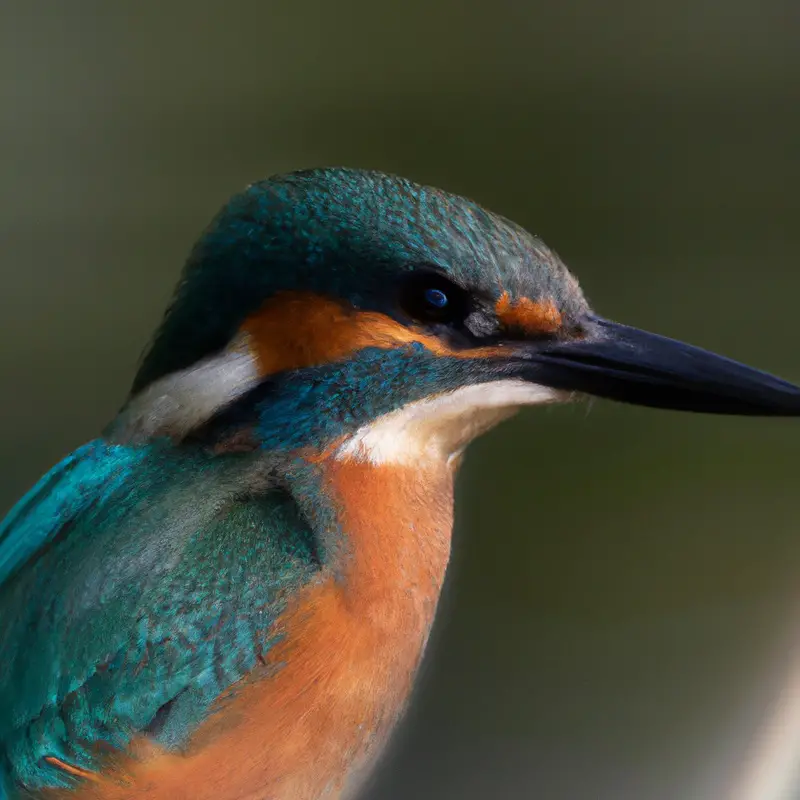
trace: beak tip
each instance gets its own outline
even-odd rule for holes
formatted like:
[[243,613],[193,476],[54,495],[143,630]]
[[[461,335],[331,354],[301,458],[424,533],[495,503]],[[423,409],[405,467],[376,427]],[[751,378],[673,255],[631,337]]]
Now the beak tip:
[[554,386],[632,404],[668,409],[714,414],[748,416],[800,416],[800,387],[775,376],[697,347],[641,330],[599,318],[592,318],[600,335],[575,342],[558,343],[534,355],[535,375]]

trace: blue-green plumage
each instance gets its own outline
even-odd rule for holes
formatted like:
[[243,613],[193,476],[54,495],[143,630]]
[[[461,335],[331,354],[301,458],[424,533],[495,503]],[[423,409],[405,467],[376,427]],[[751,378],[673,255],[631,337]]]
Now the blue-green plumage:
[[421,267],[435,267],[449,273],[458,283],[481,288],[492,301],[503,289],[525,296],[555,296],[565,314],[583,310],[586,302],[562,263],[545,245],[522,228],[468,200],[394,176],[362,170],[326,169],[295,172],[254,183],[224,206],[193,249],[173,303],[135,381],[134,392],[165,373],[185,367],[227,343],[245,317],[276,291],[298,290],[345,298],[358,307],[373,308],[395,315],[397,311],[395,293],[388,291],[403,275]]
[[230,455],[221,461],[199,450],[177,451],[166,442],[133,449],[95,441],[78,450],[47,476],[5,521],[0,542],[7,575],[0,591],[0,649],[5,667],[0,673],[0,738],[4,779],[34,788],[73,784],[75,779],[42,760],[50,755],[91,771],[108,748],[124,748],[133,736],[144,731],[166,747],[180,746],[224,689],[254,670],[270,646],[269,626],[285,603],[287,593],[306,582],[318,567],[314,540],[295,503],[252,455]]
[[[267,796],[272,800],[335,800],[372,759],[402,710],[431,623],[449,552],[452,476],[463,447],[518,406],[567,399],[574,390],[646,405],[728,413],[797,415],[800,390],[782,381],[685,345],[593,316],[573,277],[550,250],[521,228],[466,199],[374,172],[328,169],[294,173],[254,184],[227,204],[196,244],[168,313],[138,373],[126,406],[98,439],[77,450],[45,476],[0,525],[0,800],[17,800],[43,789],[69,789],[82,799],[129,797],[116,791],[123,772],[134,791],[161,800],[228,800]],[[157,776],[137,772],[132,742],[146,740],[168,757]],[[268,719],[234,706],[254,683]],[[216,729],[206,737],[209,723],[224,717],[233,745]]]
[[[201,441],[218,440],[230,435],[239,428],[250,430],[262,447],[274,452],[289,452],[305,447],[316,447],[339,437],[396,408],[399,393],[409,403],[448,389],[463,382],[480,383],[497,379],[496,371],[481,369],[463,359],[436,357],[417,344],[403,352],[374,348],[365,349],[351,361],[311,368],[300,374],[288,374],[271,381],[219,414],[206,426],[199,428],[193,436]],[[319,413],[324,405],[325,414]]]

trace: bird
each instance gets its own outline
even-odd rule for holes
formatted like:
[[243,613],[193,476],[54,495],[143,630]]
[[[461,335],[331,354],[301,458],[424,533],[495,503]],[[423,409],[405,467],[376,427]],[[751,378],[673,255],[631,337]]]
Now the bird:
[[55,466],[9,511],[0,528],[0,799],[341,800],[359,795],[404,713],[430,631],[450,555],[455,477],[467,444],[524,407],[600,398],[658,408],[717,414],[790,417],[800,415],[800,388],[774,376],[691,345],[606,319],[593,311],[574,276],[543,240],[471,200],[377,171],[327,167],[288,172],[252,184],[225,204],[192,248],[174,295],[120,410],[102,431]]

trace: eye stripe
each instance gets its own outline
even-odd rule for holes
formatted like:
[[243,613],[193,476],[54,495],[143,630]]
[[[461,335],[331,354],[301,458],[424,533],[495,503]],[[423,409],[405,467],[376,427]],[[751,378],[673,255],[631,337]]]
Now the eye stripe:
[[353,352],[370,347],[393,349],[419,344],[436,355],[463,358],[493,357],[506,354],[502,350],[492,346],[461,348],[454,348],[439,336],[421,326],[407,325],[379,312],[358,311],[335,300],[308,293],[287,293],[278,293],[243,324],[242,332],[256,361],[259,374],[265,376],[285,371],[326,364],[345,359]]

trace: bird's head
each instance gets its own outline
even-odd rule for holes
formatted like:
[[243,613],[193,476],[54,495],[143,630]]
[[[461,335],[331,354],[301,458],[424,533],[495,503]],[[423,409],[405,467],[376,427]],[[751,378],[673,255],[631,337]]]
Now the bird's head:
[[326,452],[334,448],[376,461],[449,458],[462,450],[469,440],[520,406],[559,401],[584,393],[645,405],[707,412],[776,415],[800,415],[800,388],[702,350],[603,319],[592,312],[574,278],[551,250],[520,227],[466,199],[381,173],[340,169],[320,169],[293,173],[254,184],[223,207],[193,250],[172,304],[136,378],[128,404],[111,428],[111,436],[123,441],[202,435],[222,448],[255,447]]

